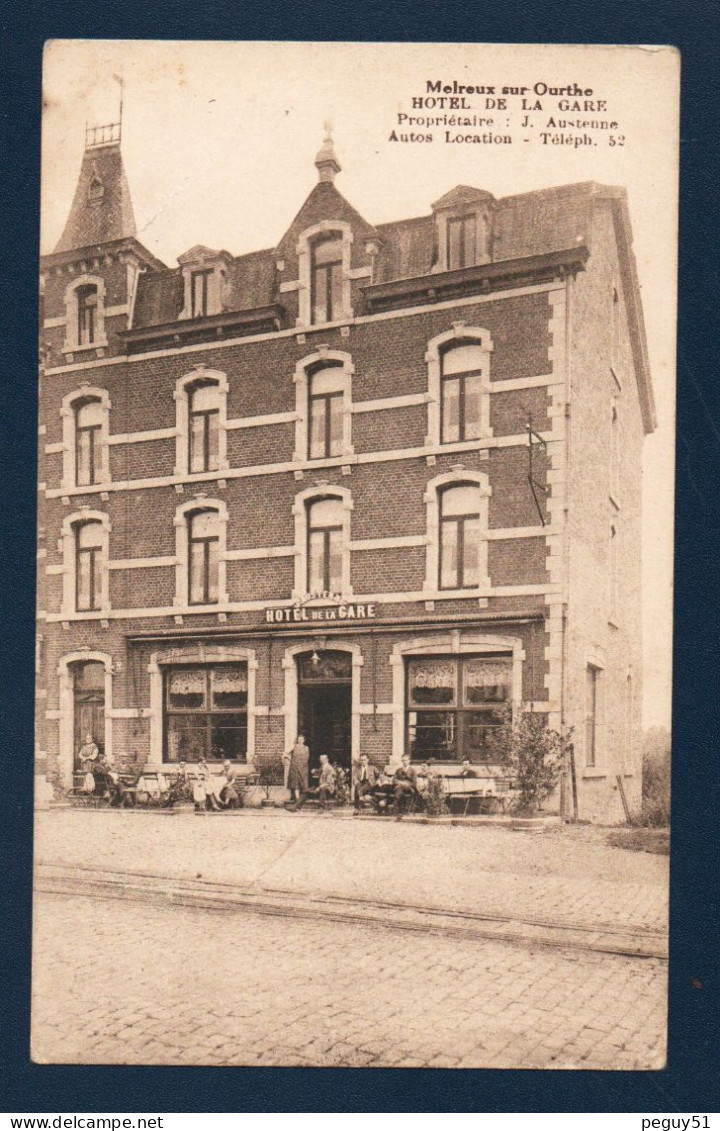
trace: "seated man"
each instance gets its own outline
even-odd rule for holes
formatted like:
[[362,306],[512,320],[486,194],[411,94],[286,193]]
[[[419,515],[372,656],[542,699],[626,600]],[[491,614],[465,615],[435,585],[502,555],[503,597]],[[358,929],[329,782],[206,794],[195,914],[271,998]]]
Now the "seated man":
[[359,811],[362,805],[363,798],[372,792],[378,783],[379,777],[378,771],[374,765],[370,763],[367,755],[362,753],[359,763],[356,764],[355,769],[354,804],[355,811]]
[[330,800],[335,795],[336,781],[336,772],[326,755],[320,755],[320,773],[318,783],[318,795],[321,806],[325,808]]
[[320,755],[320,767],[318,772],[318,783],[317,788],[306,790],[296,804],[292,805],[293,812],[299,810],[308,798],[317,797],[322,808],[326,808],[330,799],[334,796],[336,781],[336,772],[330,763],[327,755]]
[[410,757],[405,753],[402,757],[401,765],[396,771],[393,779],[394,797],[394,808],[396,819],[400,819],[402,815],[402,810],[407,808],[418,792],[416,770],[410,765]]

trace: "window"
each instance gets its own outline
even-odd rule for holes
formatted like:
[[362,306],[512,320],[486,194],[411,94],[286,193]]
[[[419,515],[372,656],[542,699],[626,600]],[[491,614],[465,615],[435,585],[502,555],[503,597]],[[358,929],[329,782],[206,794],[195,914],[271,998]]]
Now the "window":
[[338,593],[343,591],[343,501],[338,498],[320,498],[308,504],[307,515],[307,589],[309,593]]
[[217,603],[219,599],[219,559],[220,537],[218,512],[213,510],[201,510],[188,514],[188,604],[210,604]]
[[191,303],[191,318],[205,317],[209,312],[209,292],[210,280],[214,273],[214,269],[195,270],[190,273]]
[[448,218],[447,225],[447,270],[452,270],[474,265],[476,261],[476,242],[477,222],[475,214]]
[[467,483],[445,488],[440,495],[440,524],[439,589],[459,589],[478,586],[480,582],[480,547],[481,531],[479,490],[476,485]]
[[481,408],[483,365],[483,348],[477,344],[456,345],[442,354],[441,401],[441,442],[448,443],[469,440],[481,437]]
[[102,554],[104,542],[102,525],[100,521],[90,521],[76,525],[75,531],[76,559],[75,577],[76,583],[76,608],[77,612],[101,610],[102,605]]
[[79,287],[76,292],[77,298],[77,344],[81,346],[89,346],[95,344],[97,337],[97,326],[98,292],[97,286],[91,284]]
[[63,346],[64,353],[82,349],[102,348],[108,344],[105,328],[105,300],[106,288],[103,280],[100,276],[81,275],[67,287],[64,294],[65,312],[65,340]]
[[486,762],[497,760],[497,744],[507,717],[511,696],[511,655],[496,654],[491,656],[435,657],[411,658],[406,661],[406,748],[414,761],[428,760]]
[[342,454],[344,445],[344,404],[345,396],[342,380],[342,367],[336,363],[317,370],[311,375],[309,385],[309,459],[328,458]]
[[77,486],[93,485],[101,481],[103,440],[102,436],[105,410],[99,400],[77,401],[75,407],[75,481]]
[[227,759],[238,762],[246,762],[248,745],[248,664],[235,663],[210,666],[179,666],[166,669],[164,684],[165,730],[165,760],[169,762],[196,762],[202,759],[217,761]]
[[217,470],[219,465],[219,422],[220,414],[218,400],[218,385],[214,382],[204,382],[191,386],[189,393],[188,412],[189,418],[188,471],[191,473]]
[[311,323],[316,324],[329,322],[343,315],[343,241],[341,236],[333,234],[319,240],[312,245],[311,254]]
[[425,359],[428,365],[428,428],[425,444],[433,448],[442,444],[471,442],[491,437],[490,416],[490,362],[493,346],[488,330],[459,322],[429,341]]
[[176,448],[174,474],[181,477],[189,475],[227,470],[227,397],[229,388],[227,377],[224,373],[198,365],[190,372],[179,378],[173,395],[176,403]]
[[585,763],[587,768],[596,768],[598,764],[599,744],[600,683],[602,670],[594,665],[587,665],[586,672],[585,739]]

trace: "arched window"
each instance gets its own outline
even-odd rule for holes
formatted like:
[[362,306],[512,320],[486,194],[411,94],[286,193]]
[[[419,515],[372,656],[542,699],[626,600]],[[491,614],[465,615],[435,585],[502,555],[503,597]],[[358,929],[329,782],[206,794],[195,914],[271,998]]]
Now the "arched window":
[[220,526],[218,511],[212,510],[200,510],[189,513],[187,517],[188,551],[188,603],[204,605],[218,603],[219,599],[219,572]]
[[443,332],[429,341],[425,359],[428,364],[428,432],[425,442],[430,446],[442,444],[461,443],[484,439],[492,435],[490,424],[490,360],[493,347],[488,330],[456,322],[451,330]]
[[481,405],[484,351],[478,343],[459,344],[442,353],[441,398],[441,443],[449,443],[479,438],[482,434],[481,425]]
[[176,442],[175,475],[184,476],[225,470],[227,466],[227,408],[228,380],[224,373],[198,365],[192,371],[179,378],[173,395],[176,402]]
[[105,326],[105,298],[106,290],[103,278],[83,274],[68,286],[65,292],[65,323],[66,333],[63,351],[68,352],[83,349],[101,348],[107,345]]
[[476,587],[480,581],[480,543],[481,537],[480,494],[476,484],[465,483],[444,488],[440,494],[440,526],[439,589],[458,589]]
[[103,586],[102,582],[103,562],[104,534],[101,521],[93,520],[75,524],[75,562],[76,608],[77,612],[98,611],[102,609],[103,599]]
[[95,344],[97,333],[97,319],[98,297],[97,286],[91,284],[77,288],[77,341],[79,346],[89,346]]
[[308,593],[343,592],[343,542],[344,508],[341,498],[327,497],[311,500],[307,505],[307,589]]
[[218,383],[211,381],[203,381],[191,386],[188,393],[189,432],[188,453],[188,469],[189,473],[217,470],[219,465],[219,424],[220,412]]
[[343,451],[344,422],[343,417],[345,396],[342,366],[337,361],[317,369],[310,375],[309,388],[308,431],[309,435],[308,454],[309,459],[326,458],[341,455]]
[[88,400],[79,400],[74,403],[75,417],[75,486],[92,485],[102,481],[103,457],[103,427],[106,411],[98,398]]
[[111,404],[107,391],[96,387],[85,386],[63,397],[61,412],[63,435],[63,467],[62,486],[68,489],[93,486],[110,482],[109,447],[109,417]]
[[311,245],[311,323],[316,324],[328,322],[342,316],[343,306],[343,241],[341,235],[333,233],[319,239]]

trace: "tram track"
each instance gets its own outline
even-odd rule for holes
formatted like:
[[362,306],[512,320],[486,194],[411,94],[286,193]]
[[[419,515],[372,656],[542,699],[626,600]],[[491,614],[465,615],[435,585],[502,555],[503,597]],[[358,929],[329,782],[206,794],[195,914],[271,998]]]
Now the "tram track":
[[119,899],[190,909],[319,920],[380,929],[442,935],[450,938],[500,941],[524,946],[575,950],[628,957],[667,960],[667,935],[661,930],[637,924],[583,922],[492,912],[470,912],[258,887],[254,885],[243,886],[200,879],[185,879],[157,873],[103,870],[40,862],[36,869],[35,889],[43,893],[104,899]]

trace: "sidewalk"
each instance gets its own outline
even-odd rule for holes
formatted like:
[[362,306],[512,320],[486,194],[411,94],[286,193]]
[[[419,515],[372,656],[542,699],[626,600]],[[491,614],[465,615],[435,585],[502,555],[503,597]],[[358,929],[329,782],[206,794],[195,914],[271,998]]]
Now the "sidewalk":
[[37,813],[35,832],[35,862],[96,871],[121,872],[232,885],[248,892],[319,896],[475,914],[513,915],[557,922],[664,930],[667,922],[668,860],[664,857],[628,852],[576,834],[577,830],[518,831],[505,828],[466,827],[357,819],[338,820],[319,814],[287,814],[282,811],[249,812],[200,819],[187,812],[167,815],[155,812],[56,809]]

